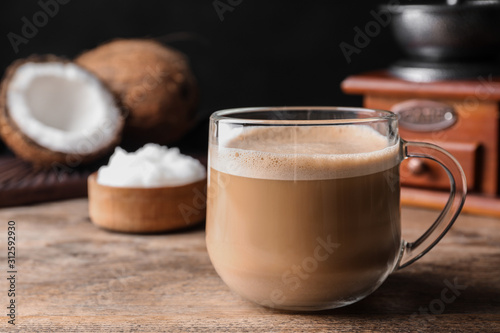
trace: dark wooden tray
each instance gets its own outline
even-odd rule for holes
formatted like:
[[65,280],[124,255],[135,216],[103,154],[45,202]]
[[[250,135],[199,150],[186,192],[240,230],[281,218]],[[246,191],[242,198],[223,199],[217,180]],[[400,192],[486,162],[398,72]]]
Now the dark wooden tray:
[[[95,171],[102,165],[107,163],[107,157],[91,165],[73,168],[61,165],[55,165],[51,168],[46,170],[36,169],[30,164],[16,157],[5,148],[0,154],[0,207],[16,206],[81,197],[87,197],[87,179],[90,174]],[[197,158],[202,164],[206,165],[207,160],[205,152],[190,152],[183,152],[183,153]]]
[[83,197],[87,195],[87,176],[96,168],[69,168],[61,166],[55,166],[51,169],[45,170],[36,169],[30,164],[16,157],[9,154],[0,156],[0,207],[14,206],[72,198]]

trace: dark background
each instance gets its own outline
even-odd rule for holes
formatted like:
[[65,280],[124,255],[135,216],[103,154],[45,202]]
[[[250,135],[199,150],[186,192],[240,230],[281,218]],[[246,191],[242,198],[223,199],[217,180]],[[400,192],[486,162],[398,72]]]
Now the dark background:
[[40,0],[44,3],[58,3],[58,12],[49,19],[27,43],[19,45],[19,53],[15,52],[8,38],[9,31],[22,36],[23,17],[32,22],[36,13],[43,10],[38,1],[9,1],[0,2],[0,64],[2,73],[13,60],[35,54],[51,53],[72,58],[85,50],[117,37],[154,37],[186,53],[200,85],[202,98],[198,114],[201,122],[198,128],[202,128],[209,114],[221,108],[252,106],[328,105],[344,105],[361,106],[360,96],[346,96],[340,90],[339,84],[348,75],[386,67],[402,55],[395,45],[389,27],[383,27],[358,54],[352,54],[349,64],[340,48],[342,41],[354,46],[355,26],[364,29],[366,24],[374,19],[371,12],[385,1],[355,0],[266,1],[238,0],[222,0],[218,3],[237,4],[223,14],[225,20],[221,21],[212,0],[132,1],[58,0],[66,3],[61,5],[55,0]]

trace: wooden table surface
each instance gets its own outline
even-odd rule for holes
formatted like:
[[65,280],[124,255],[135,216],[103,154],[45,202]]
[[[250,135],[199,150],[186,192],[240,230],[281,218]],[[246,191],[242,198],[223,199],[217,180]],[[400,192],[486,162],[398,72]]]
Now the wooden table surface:
[[[314,313],[288,313],[262,308],[242,299],[227,288],[214,271],[206,251],[203,226],[179,232],[156,235],[133,235],[108,232],[97,228],[89,222],[87,199],[78,199],[26,207],[0,209],[1,232],[0,249],[1,264],[0,277],[0,305],[4,314],[9,301],[7,294],[9,287],[7,261],[7,221],[16,220],[16,327],[8,324],[9,317],[1,315],[0,331],[39,332],[337,332],[500,332],[500,219],[462,215],[444,239],[425,257],[406,269],[393,273],[379,289],[366,299],[348,307]],[[405,235],[410,239],[418,236],[436,215],[437,211],[403,208]],[[455,285],[455,295],[449,293],[449,284]]]

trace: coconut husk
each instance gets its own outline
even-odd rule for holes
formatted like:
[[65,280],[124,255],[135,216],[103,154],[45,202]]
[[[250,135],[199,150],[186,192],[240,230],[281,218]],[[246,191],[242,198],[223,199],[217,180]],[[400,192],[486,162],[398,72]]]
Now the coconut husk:
[[[91,162],[109,153],[115,147],[119,144],[124,121],[124,117],[120,118],[119,130],[117,135],[109,146],[100,149],[86,154],[70,154],[52,151],[38,144],[23,133],[10,116],[7,104],[7,93],[9,84],[18,68],[24,64],[29,63],[59,62],[66,63],[71,62],[70,60],[53,55],[33,55],[28,58],[17,60],[6,69],[0,88],[0,135],[5,144],[19,157],[24,160],[31,162],[36,167],[45,169],[59,165],[74,167]],[[115,95],[115,101],[119,109],[124,113],[124,109],[119,100]],[[104,89],[111,90],[103,84]]]
[[130,112],[125,123],[124,140],[132,142],[137,146],[150,142],[162,144],[168,144],[181,138],[194,124],[195,113],[198,103],[198,87],[185,56],[178,51],[163,45],[155,41],[146,39],[117,39],[83,53],[75,59],[76,63],[89,70],[109,85],[113,92],[120,96],[124,105]]

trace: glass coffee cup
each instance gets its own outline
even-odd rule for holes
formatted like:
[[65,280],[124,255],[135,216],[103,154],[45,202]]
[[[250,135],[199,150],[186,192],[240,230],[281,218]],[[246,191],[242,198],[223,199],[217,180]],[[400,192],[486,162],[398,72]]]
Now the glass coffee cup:
[[[287,107],[283,108],[246,108],[217,111],[210,117],[206,239],[209,256],[218,274],[232,290],[249,300],[267,307],[290,310],[322,310],[344,306],[360,300],[378,288],[391,272],[406,267],[427,253],[447,232],[461,211],[466,196],[466,180],[460,165],[448,152],[432,144],[405,141],[399,137],[397,116],[388,111],[346,107]],[[407,242],[401,238],[399,163],[409,157],[428,158],[438,162],[449,175],[451,186],[449,199],[439,217],[417,241]]]

